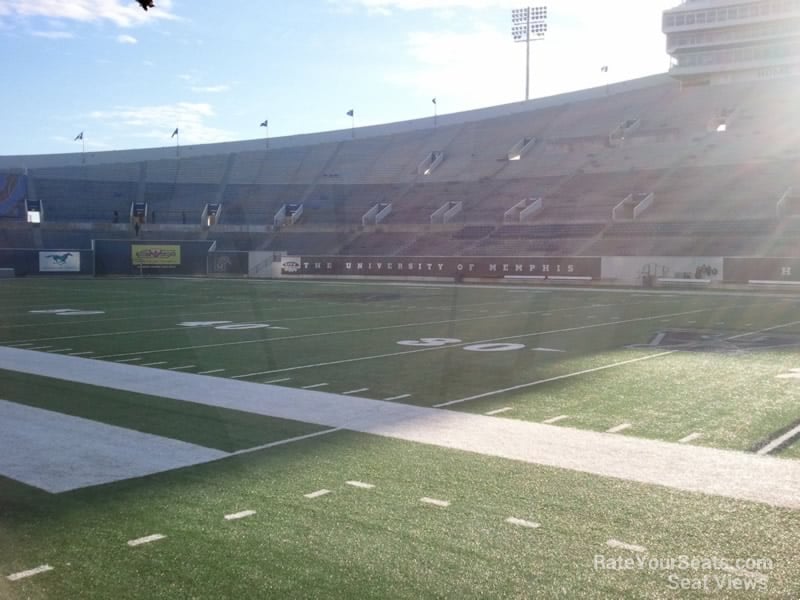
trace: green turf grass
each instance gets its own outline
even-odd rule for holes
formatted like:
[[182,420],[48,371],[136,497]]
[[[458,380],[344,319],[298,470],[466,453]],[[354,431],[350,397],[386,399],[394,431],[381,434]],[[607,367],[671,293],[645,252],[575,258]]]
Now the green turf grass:
[[[680,557],[769,558],[774,562],[763,597],[795,597],[800,590],[800,561],[795,550],[800,527],[796,512],[710,497],[363,435],[341,432],[248,456],[51,497],[9,482],[0,482],[0,530],[6,543],[0,545],[0,573],[7,574],[48,562],[56,571],[9,585],[10,598],[314,598],[673,598],[666,577],[674,572],[642,570],[604,571],[594,569],[596,555],[632,557],[632,552],[607,548],[609,538],[647,547],[647,556],[664,559]],[[168,536],[164,541],[129,549],[126,540],[154,533]],[[223,521],[224,514],[247,509],[258,511],[255,516],[236,522]],[[539,522],[540,529],[528,529],[504,523],[508,516]],[[418,502],[424,496],[451,501],[450,508],[438,508]],[[344,485],[350,478],[372,483],[375,489],[363,490]],[[311,501],[302,495],[325,487],[334,492]],[[721,593],[711,597],[753,597],[751,593]],[[705,593],[683,593],[680,597],[709,598]],[[681,576],[700,578],[705,572],[679,572]],[[4,500],[11,495],[18,501],[10,506]]]

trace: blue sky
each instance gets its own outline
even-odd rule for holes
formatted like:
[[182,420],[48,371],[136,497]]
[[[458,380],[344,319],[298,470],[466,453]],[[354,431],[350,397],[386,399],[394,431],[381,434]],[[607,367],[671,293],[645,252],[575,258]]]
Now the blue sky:
[[[157,7],[145,13],[131,0],[0,0],[0,52],[5,59],[4,113],[0,155],[81,151],[74,137],[84,130],[87,151],[170,145],[173,128],[180,127],[182,145],[263,137],[265,130],[257,125],[268,118],[270,137],[350,127],[347,111],[354,108],[357,127],[432,115],[435,96],[440,114],[518,101],[524,98],[524,44],[512,43],[510,10],[525,3],[495,0],[299,0],[279,3],[260,0],[155,0]],[[532,45],[532,98],[606,83],[600,66],[609,65],[609,83],[665,71],[669,63],[660,26],[660,13],[678,0],[551,0],[549,6],[549,31],[546,41]]]

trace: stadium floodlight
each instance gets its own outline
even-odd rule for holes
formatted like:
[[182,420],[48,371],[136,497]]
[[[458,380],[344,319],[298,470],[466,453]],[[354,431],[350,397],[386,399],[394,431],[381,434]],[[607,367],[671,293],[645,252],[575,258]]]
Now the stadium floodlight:
[[530,42],[543,41],[547,30],[547,6],[538,6],[536,7],[528,7],[520,9],[512,9],[512,35],[514,42],[526,42],[526,83],[525,100],[529,100],[530,76]]

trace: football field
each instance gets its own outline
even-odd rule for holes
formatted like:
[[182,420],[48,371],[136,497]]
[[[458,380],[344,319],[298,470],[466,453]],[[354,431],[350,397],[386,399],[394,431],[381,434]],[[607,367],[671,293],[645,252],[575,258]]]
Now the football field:
[[[508,460],[509,453],[473,450],[481,440],[416,438],[414,433],[347,427],[347,420],[299,410],[301,403],[343,410],[432,409],[414,415],[481,414],[487,437],[525,424],[555,440],[626,440],[691,457],[693,453],[764,461],[773,469],[795,469],[800,456],[800,298],[787,294],[578,289],[520,286],[182,279],[18,280],[0,284],[0,343],[8,358],[0,362],[0,416],[6,421],[0,479],[0,598],[482,597],[662,597],[752,594],[791,599],[800,595],[799,512],[788,504],[746,501],[756,496],[691,492],[692,485],[654,485],[634,476],[604,477],[602,467],[584,468],[592,448],[576,450],[575,461]],[[727,559],[713,568],[658,568],[679,557]],[[634,559],[632,568],[614,568],[597,557]],[[279,414],[269,407],[279,402],[294,404]]]

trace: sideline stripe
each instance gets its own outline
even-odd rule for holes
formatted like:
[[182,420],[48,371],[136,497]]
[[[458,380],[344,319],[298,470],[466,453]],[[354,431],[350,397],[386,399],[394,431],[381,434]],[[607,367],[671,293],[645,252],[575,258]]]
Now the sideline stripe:
[[652,359],[672,354],[678,351],[676,349],[668,351],[606,365],[571,373],[510,387],[460,399],[434,405],[433,408],[440,408],[514,391],[565,379],[634,363]]
[[346,484],[355,487],[363,489],[371,489],[375,487],[375,485],[358,481],[354,481],[350,480],[352,481],[346,481]]
[[332,492],[331,491],[326,489],[322,489],[311,493],[305,494],[304,497],[310,499],[314,499],[328,494]]
[[787,441],[797,436],[800,436],[800,425],[799,425],[773,441],[757,451],[757,454],[762,455],[767,455]]
[[164,539],[167,536],[160,534],[155,534],[148,536],[128,541],[127,546],[133,547],[141,545],[150,543]]
[[609,539],[606,543],[606,545],[612,548],[627,550],[638,553],[646,553],[647,549],[643,546],[625,543],[614,539]]
[[633,426],[632,425],[631,423],[623,423],[619,425],[618,425],[607,430],[606,429],[606,433],[617,433],[625,430]]
[[359,389],[343,392],[343,395],[349,395],[364,392],[369,391],[369,388],[361,388]]
[[244,518],[255,515],[257,511],[251,510],[247,510],[236,513],[230,514],[224,516],[224,519],[229,521],[236,520]]
[[34,576],[45,572],[52,571],[53,567],[46,565],[41,565],[41,566],[28,570],[6,576],[9,581],[17,581],[26,578]]
[[[363,357],[358,357],[333,361],[289,367],[234,376],[233,379],[239,379],[263,375],[336,365],[414,354],[418,353],[453,349],[475,344],[493,343],[516,339],[521,339],[553,334],[579,331],[636,322],[651,321],[666,315],[654,315],[656,316],[640,317],[626,320],[592,324],[552,330],[540,331],[510,336],[482,340],[463,342],[455,344],[382,354]],[[667,316],[680,316],[688,314],[695,314],[701,312],[708,312],[715,309],[699,309],[672,314]],[[381,328],[368,330],[373,331]],[[277,337],[274,341],[281,339]]]
[[683,438],[679,440],[679,443],[689,443],[703,436],[702,435],[701,433],[696,432],[691,434],[690,434]]
[[542,421],[543,424],[553,424],[566,419],[570,417],[567,415],[561,415],[556,417],[555,417]]
[[538,523],[517,518],[513,517],[509,517],[504,521],[507,523],[524,527],[531,528],[539,528],[541,525]]
[[302,389],[314,389],[328,386],[330,384],[326,383],[317,383],[319,384],[315,384],[306,386],[302,386]]
[[506,407],[494,410],[484,413],[488,416],[493,416],[507,412],[511,411],[514,409],[511,407]]
[[450,502],[448,501],[436,499],[425,497],[420,498],[420,502],[436,506],[445,508],[450,506]]
[[385,398],[384,401],[393,401],[400,400],[408,398],[412,396],[412,394],[402,394],[404,395],[392,396],[394,397]]

